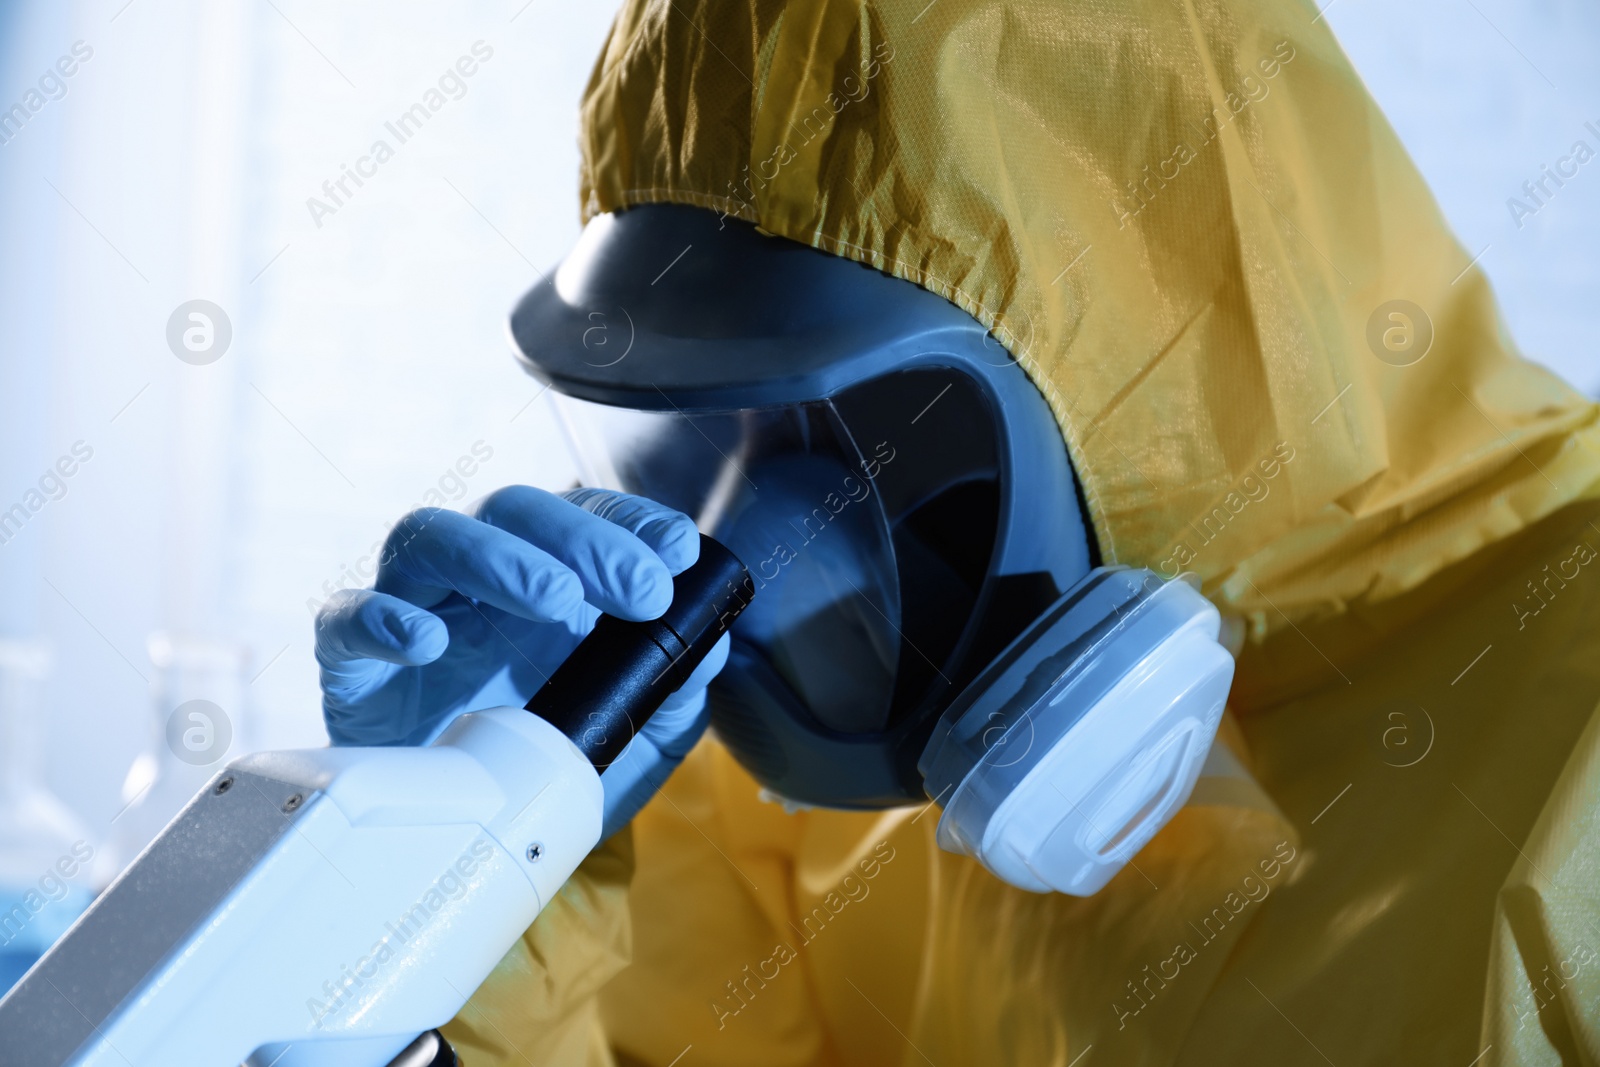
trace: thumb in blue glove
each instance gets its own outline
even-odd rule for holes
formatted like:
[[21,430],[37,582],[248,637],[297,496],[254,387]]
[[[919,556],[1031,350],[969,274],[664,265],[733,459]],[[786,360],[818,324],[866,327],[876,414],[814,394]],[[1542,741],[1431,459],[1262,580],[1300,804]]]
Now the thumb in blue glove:
[[[659,617],[671,603],[671,577],[695,563],[699,537],[690,518],[648,499],[584,488],[558,496],[516,485],[497,491],[475,506],[471,515],[428,508],[404,517],[388,538],[374,589],[347,591],[329,599],[317,619],[316,640],[327,732],[335,744],[427,744],[458,714],[483,708],[523,704],[591,629],[602,611],[635,622]],[[606,835],[627,822],[700,737],[706,725],[704,687],[726,659],[726,644],[714,652],[646,726],[633,751],[604,775]]]
[[703,735],[709,721],[707,685],[725,665],[729,652],[729,638],[725,635],[683,684],[647,721],[616,760],[600,775],[605,794],[605,815],[601,840],[607,839],[630,820],[658,790]]

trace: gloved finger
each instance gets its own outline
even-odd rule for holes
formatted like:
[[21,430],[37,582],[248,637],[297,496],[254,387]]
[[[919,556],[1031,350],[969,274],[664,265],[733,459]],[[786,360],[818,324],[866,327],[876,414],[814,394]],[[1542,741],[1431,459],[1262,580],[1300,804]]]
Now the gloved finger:
[[710,716],[706,687],[727,661],[730,642],[726,634],[684,683],[643,726],[622,753],[601,775],[604,796],[603,841],[631,820],[696,745],[708,727]]
[[[656,549],[622,525],[607,520],[566,499],[525,486],[509,486],[489,495],[473,509],[478,520],[509,532],[551,553],[578,576],[588,602],[611,615],[635,621],[658,617],[670,605],[672,594],[671,574]],[[648,531],[658,535],[660,522],[644,523]]]
[[416,666],[432,662],[445,651],[449,640],[446,624],[434,614],[396,597],[371,590],[339,590],[319,609],[315,625],[315,656],[324,668],[357,661],[376,660],[407,666]]
[[690,693],[705,688],[715,676],[721,672],[728,660],[731,647],[731,635],[726,632],[690,675],[675,695]]
[[[330,694],[325,694],[323,704],[324,723],[331,747],[374,747],[394,744],[404,736],[404,730],[387,718],[371,715],[358,703],[347,703]],[[382,666],[369,660],[366,666],[376,668]]]
[[679,689],[671,695],[641,728],[639,732],[649,738],[664,755],[682,758],[697,742],[704,729],[709,717],[705,709],[705,691],[708,684],[724,667],[729,656],[730,638],[725,635]]
[[672,576],[680,573],[698,560],[699,538],[696,526],[688,516],[651,499],[597,488],[577,488],[561,494],[566,500],[632,533],[657,553]]
[[437,508],[420,508],[404,518],[388,536],[374,588],[423,608],[434,606],[454,591],[531,621],[554,622],[567,618],[582,605],[584,586],[571,569],[544,549],[505,530],[459,513]]
[[604,842],[634,818],[681,761],[665,758],[644,735],[635,736],[623,752],[600,776],[603,792],[602,828],[600,841]]
[[602,842],[631,820],[663,785],[703,734],[710,721],[705,690],[699,690],[682,709],[693,714],[684,724],[681,734],[670,742],[657,743],[646,730],[637,734],[619,756],[600,776],[604,794]]

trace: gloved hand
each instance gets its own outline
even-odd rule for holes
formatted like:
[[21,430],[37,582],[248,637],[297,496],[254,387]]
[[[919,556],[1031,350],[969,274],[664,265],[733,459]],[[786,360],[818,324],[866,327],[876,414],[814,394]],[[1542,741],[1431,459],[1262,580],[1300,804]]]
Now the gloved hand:
[[[671,603],[672,577],[696,561],[700,545],[690,518],[647,499],[602,490],[576,489],[559,496],[514,485],[494,492],[477,504],[470,515],[437,508],[420,508],[399,521],[385,542],[373,590],[343,590],[327,601],[317,615],[315,650],[320,669],[325,724],[334,745],[419,745],[428,743],[458,714],[483,708],[523,704],[592,628],[601,612],[636,621],[659,617]],[[670,697],[605,773],[604,839],[627,823],[695,744],[709,721],[704,688],[728,659],[726,637],[676,694]]]

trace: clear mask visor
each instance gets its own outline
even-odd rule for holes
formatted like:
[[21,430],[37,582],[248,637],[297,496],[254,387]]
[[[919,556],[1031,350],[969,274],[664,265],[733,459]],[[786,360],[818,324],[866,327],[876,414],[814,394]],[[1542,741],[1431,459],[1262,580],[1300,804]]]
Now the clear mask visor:
[[836,405],[829,400],[776,408],[707,413],[633,411],[552,395],[556,417],[584,483],[652,498],[692,516],[703,531],[727,545],[746,565],[757,589],[754,601],[735,625],[735,638],[761,654],[824,726],[847,734],[884,730],[890,718],[903,637],[902,604],[893,538],[877,479],[894,454],[888,443],[857,439]]

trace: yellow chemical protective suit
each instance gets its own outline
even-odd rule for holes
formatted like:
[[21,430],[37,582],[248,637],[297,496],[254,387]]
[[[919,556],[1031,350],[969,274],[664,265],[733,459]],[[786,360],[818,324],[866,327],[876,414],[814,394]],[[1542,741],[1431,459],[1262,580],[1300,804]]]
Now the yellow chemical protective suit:
[[463,1012],[451,1031],[471,1066],[522,1062],[710,1065],[1541,1064],[1600,1062],[1600,473],[1595,406],[1515,353],[1483,276],[1450,234],[1421,178],[1309,0],[1121,0],[1117,2],[632,0],[619,15],[583,101],[583,215],[657,201],[697,204],[907,279],[951,299],[994,330],[1049,398],[1071,452],[1105,561],[1192,573],[1246,636],[1222,738],[1239,765],[1218,759],[1186,808],[1103,891],[1088,899],[1022,893],[931,844],[937,812],[785,814],[712,741],[702,745],[622,839],[598,853]]

